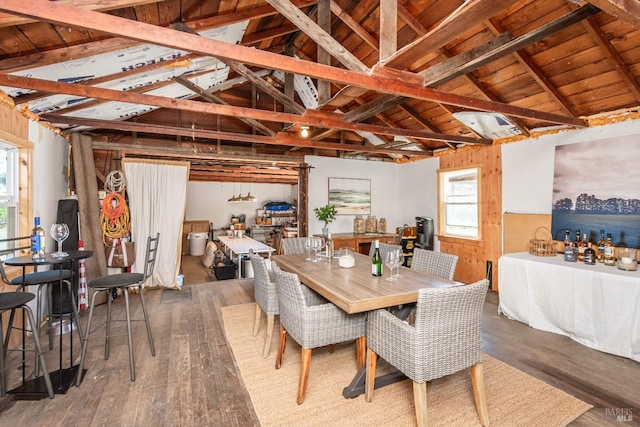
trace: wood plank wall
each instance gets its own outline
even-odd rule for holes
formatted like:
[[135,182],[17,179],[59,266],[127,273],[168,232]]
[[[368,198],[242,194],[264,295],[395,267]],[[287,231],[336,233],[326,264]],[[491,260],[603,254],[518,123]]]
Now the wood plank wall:
[[496,145],[470,149],[440,156],[440,166],[442,170],[465,167],[481,167],[480,195],[481,225],[482,238],[480,242],[472,242],[462,239],[454,239],[438,236],[440,244],[440,251],[458,255],[459,259],[454,279],[466,283],[471,283],[486,277],[486,270],[487,260],[492,262],[492,289],[498,290],[497,275],[497,268],[498,260],[502,253],[502,180],[501,145]]

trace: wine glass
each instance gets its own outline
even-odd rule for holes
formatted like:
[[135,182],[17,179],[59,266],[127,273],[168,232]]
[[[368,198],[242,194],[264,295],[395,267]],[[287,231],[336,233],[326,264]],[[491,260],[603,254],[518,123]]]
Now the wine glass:
[[63,223],[56,223],[51,226],[50,230],[50,234],[53,239],[58,243],[58,250],[50,255],[56,257],[63,257],[68,256],[68,253],[62,251],[62,242],[68,238],[69,234],[69,229],[67,224]]
[[397,280],[396,278],[393,274],[393,269],[396,267],[397,263],[397,255],[398,255],[397,251],[391,250],[386,253],[385,258],[385,265],[389,268],[390,272],[390,276],[385,280],[389,281],[393,281]]
[[313,261],[313,259],[311,256],[311,250],[313,246],[313,237],[307,237],[304,243],[304,247],[306,248],[307,252],[307,256],[305,259],[305,261]]
[[318,251],[322,249],[324,247],[325,243],[323,238],[313,238],[312,243],[312,249],[314,252],[314,257],[313,262],[317,262],[319,261],[318,256]]
[[400,273],[400,268],[404,263],[404,255],[401,250],[396,250],[396,266],[397,272],[395,276],[397,278],[398,278],[402,277]]

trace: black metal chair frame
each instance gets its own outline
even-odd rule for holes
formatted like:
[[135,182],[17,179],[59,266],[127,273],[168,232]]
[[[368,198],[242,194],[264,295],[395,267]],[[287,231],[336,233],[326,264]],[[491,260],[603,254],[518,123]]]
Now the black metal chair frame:
[[[111,335],[113,291],[121,290],[124,296],[130,366],[131,382],[135,381],[135,371],[131,325],[131,321],[141,320],[143,319],[131,319],[129,297],[129,290],[136,287],[140,296],[148,338],[152,356],[155,356],[155,349],[142,287],[148,278],[152,276],[154,270],[160,234],[158,232],[155,237],[148,236],[147,240],[144,264],[144,273],[125,273],[103,276],[88,282],[88,290],[93,290],[86,330],[86,336],[83,344],[76,385],[79,386],[82,380],[82,375],[89,338],[92,333],[91,326],[95,306],[96,296],[101,292],[105,292],[107,296],[107,318],[105,324],[105,360],[109,359],[109,337],[122,335]],[[97,329],[102,327],[102,324]]]

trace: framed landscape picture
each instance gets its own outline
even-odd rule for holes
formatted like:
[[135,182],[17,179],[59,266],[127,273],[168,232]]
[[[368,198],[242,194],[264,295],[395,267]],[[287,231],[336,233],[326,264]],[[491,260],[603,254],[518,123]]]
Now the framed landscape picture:
[[371,183],[369,179],[337,178],[329,178],[329,186],[328,203],[337,207],[337,215],[357,215],[355,214],[368,215],[371,211]]
[[627,139],[608,139],[596,141],[557,146],[555,152],[554,182],[552,216],[552,232],[554,239],[563,241],[565,230],[569,230],[572,240],[577,229],[582,234],[586,233],[589,241],[595,243],[600,238],[601,230],[607,233],[611,233],[614,244],[619,247],[640,248],[640,199],[637,184],[640,180],[640,168],[620,167],[624,165],[629,165],[631,160],[640,158],[640,141]]

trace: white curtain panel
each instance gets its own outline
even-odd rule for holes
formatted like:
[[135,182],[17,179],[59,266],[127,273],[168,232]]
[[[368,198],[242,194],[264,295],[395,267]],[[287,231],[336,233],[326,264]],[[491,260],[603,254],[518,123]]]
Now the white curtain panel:
[[180,266],[181,231],[185,213],[189,167],[189,162],[170,162],[129,159],[123,159],[123,166],[126,179],[130,213],[132,238],[136,243],[136,261],[132,268],[134,272],[143,272],[143,263],[137,260],[144,260],[147,238],[159,232],[160,238],[154,273],[151,280],[145,286],[177,287],[176,281]]

